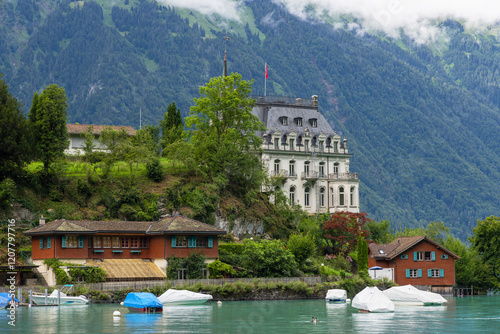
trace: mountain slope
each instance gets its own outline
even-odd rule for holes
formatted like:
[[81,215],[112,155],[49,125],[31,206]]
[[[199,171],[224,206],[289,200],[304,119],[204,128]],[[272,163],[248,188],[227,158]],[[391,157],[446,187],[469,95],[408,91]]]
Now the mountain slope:
[[[8,22],[16,26],[17,32],[0,39],[1,62],[0,67],[14,96],[23,99],[27,110],[34,92],[54,82],[65,88],[70,102],[69,122],[139,126],[138,109],[142,109],[143,124],[156,124],[173,100],[186,116],[200,85],[221,74],[224,48],[227,42],[229,70],[241,73],[246,80],[254,79],[254,94],[264,94],[264,62],[268,64],[267,94],[301,97],[319,94],[321,111],[336,130],[348,139],[349,149],[354,153],[350,170],[359,172],[361,183],[361,206],[374,219],[389,219],[395,227],[423,225],[430,221],[444,221],[459,236],[466,238],[478,219],[500,214],[500,155],[498,135],[500,127],[500,93],[497,73],[500,45],[491,34],[469,34],[458,21],[442,22],[451,40],[439,49],[434,45],[417,45],[404,36],[399,41],[372,34],[359,35],[356,31],[332,28],[329,24],[299,20],[283,7],[268,1],[258,0],[245,2],[245,15],[241,22],[223,20],[219,17],[207,17],[198,13],[161,6],[151,1],[115,1],[113,6],[105,1],[62,2],[39,0],[27,2],[29,8],[3,4],[10,21],[1,20],[0,31],[8,31]],[[226,28],[231,41],[225,41]]]

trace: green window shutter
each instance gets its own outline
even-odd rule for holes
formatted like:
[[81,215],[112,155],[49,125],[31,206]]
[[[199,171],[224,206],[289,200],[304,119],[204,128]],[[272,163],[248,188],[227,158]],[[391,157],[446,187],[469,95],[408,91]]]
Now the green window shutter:
[[48,237],[47,240],[47,248],[49,248],[50,250],[51,246],[51,237]]
[[43,237],[40,237],[40,249],[43,249]]
[[410,276],[410,269],[406,269],[405,271],[406,275],[406,278],[409,278]]
[[213,248],[213,238],[214,237],[210,236],[208,238],[208,246],[209,248]]
[[444,269],[440,269],[439,271],[440,275],[440,277],[444,277]]
[[84,238],[83,236],[79,236],[79,246],[77,247],[82,248],[83,248],[84,244]]
[[400,259],[401,257],[401,259],[405,259],[405,255],[401,255]]
[[176,247],[176,236],[172,236],[171,239],[171,247],[174,248]]
[[417,274],[418,278],[420,278],[422,277],[422,269],[418,269],[417,272],[418,276]]
[[436,260],[435,256],[435,252],[431,252],[431,260],[434,261]]
[[189,236],[188,239],[188,247],[194,248],[195,246],[196,248],[196,236]]
[[431,269],[427,269],[427,277],[432,277],[432,270]]
[[412,253],[414,254],[414,261],[417,261],[417,252]]
[[66,237],[64,234],[62,237],[62,247],[65,248],[66,246]]

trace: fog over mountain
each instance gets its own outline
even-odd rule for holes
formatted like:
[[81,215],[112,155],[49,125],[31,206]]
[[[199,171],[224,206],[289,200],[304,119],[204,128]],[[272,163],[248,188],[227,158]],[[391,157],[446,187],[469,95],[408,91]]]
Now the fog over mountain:
[[[345,27],[358,30],[361,34],[367,31],[381,31],[392,37],[398,37],[402,31],[418,43],[423,43],[443,36],[443,30],[437,23],[447,19],[452,19],[464,22],[465,28],[476,29],[497,24],[500,20],[500,1],[484,0],[472,1],[464,0],[460,1],[444,0],[437,1],[429,0],[314,0],[307,1],[298,0],[272,0],[272,2],[285,6],[290,13],[305,20],[316,21],[316,20],[339,19],[340,14],[354,17],[356,22],[337,22],[334,26],[338,28]],[[217,14],[227,19],[234,20],[239,20],[242,13],[238,2],[227,0],[213,0],[209,1],[201,0],[160,0],[160,3],[167,4],[175,7],[196,10],[204,14]]]

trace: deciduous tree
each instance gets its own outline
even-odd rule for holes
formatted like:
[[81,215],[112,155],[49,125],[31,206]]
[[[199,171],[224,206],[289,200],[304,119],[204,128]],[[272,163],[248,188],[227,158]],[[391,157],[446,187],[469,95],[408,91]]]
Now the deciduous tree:
[[28,138],[29,131],[28,131],[26,118],[23,114],[20,103],[9,93],[8,87],[0,74],[0,164],[0,181],[13,174],[22,167],[23,164],[31,160],[29,139]]
[[251,82],[243,80],[241,75],[232,73],[230,76],[213,78],[204,86],[200,86],[200,98],[195,98],[195,105],[191,107],[190,116],[186,118],[186,125],[191,129],[190,137],[197,163],[203,168],[204,172],[213,177],[224,176],[226,185],[239,190],[244,194],[251,188],[257,187],[260,183],[264,174],[259,160],[255,152],[260,149],[262,140],[255,132],[264,130],[264,126],[251,111],[255,101],[249,97],[251,90]]
[[477,251],[481,257],[481,259],[491,267],[493,275],[499,280],[500,278],[500,217],[492,216],[488,216],[484,221],[478,220],[477,226],[473,228],[474,235],[469,238],[472,245],[473,249]]
[[353,250],[356,246],[359,235],[365,237],[369,234],[365,228],[365,224],[370,220],[365,212],[359,213],[355,213],[344,211],[331,214],[331,220],[323,222],[322,227],[324,237],[332,253],[339,254],[347,254]]

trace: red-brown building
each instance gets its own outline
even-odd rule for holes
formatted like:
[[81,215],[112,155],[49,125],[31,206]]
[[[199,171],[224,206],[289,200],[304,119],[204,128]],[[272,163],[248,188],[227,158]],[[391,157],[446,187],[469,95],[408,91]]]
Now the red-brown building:
[[[114,280],[157,279],[166,277],[165,272],[168,265],[168,259],[172,257],[188,257],[191,253],[196,252],[205,256],[209,263],[218,257],[218,241],[217,236],[227,232],[202,222],[179,216],[173,216],[154,222],[106,221],[80,221],[59,219],[26,231],[25,234],[32,237],[32,259],[46,279],[49,285],[53,285],[53,274],[50,268],[43,264],[44,259],[57,258],[64,262],[69,262],[84,266],[100,266],[108,273],[108,280]],[[181,279],[185,272],[180,270],[179,274]]]
[[394,281],[399,285],[405,285],[410,284],[416,286],[424,286],[435,292],[451,294],[455,282],[455,260],[460,258],[458,256],[437,243],[424,236],[417,236],[413,237],[401,237],[388,244],[383,245],[374,243],[369,245],[369,267],[373,267],[392,268],[394,272]]

